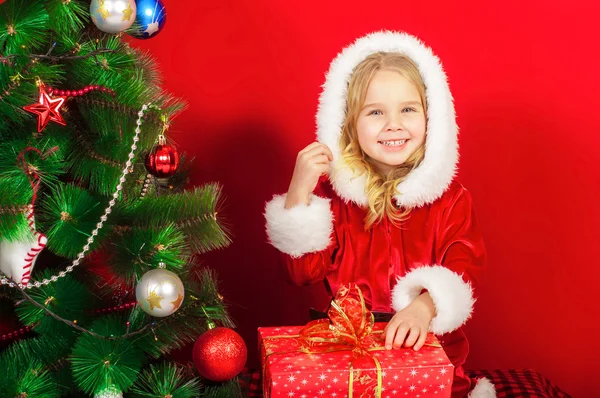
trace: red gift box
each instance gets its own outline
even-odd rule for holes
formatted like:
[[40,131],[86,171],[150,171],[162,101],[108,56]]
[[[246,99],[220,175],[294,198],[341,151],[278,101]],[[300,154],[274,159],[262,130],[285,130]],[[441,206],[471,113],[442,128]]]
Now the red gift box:
[[409,348],[386,350],[381,336],[386,323],[374,323],[372,315],[365,307],[359,287],[341,288],[328,313],[329,319],[314,321],[305,326],[283,327],[263,327],[258,329],[263,375],[263,397],[293,397],[298,398],[331,397],[337,398],[396,397],[442,398],[451,396],[454,367],[433,334],[428,335],[425,345],[418,351]]

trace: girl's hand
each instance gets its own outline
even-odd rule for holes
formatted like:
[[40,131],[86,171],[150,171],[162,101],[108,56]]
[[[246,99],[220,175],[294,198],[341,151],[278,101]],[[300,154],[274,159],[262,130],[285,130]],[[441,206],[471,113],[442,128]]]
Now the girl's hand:
[[329,169],[329,162],[333,161],[333,154],[327,146],[318,142],[314,142],[303,149],[299,152],[293,174],[286,197],[285,208],[288,209],[300,204],[309,204],[310,195],[315,189],[321,175],[326,174]]
[[385,341],[385,348],[389,350],[393,348],[399,348],[403,346],[407,348],[413,347],[416,352],[424,345],[431,321],[435,316],[435,306],[428,292],[414,299],[406,308],[396,313],[384,329],[382,337]]

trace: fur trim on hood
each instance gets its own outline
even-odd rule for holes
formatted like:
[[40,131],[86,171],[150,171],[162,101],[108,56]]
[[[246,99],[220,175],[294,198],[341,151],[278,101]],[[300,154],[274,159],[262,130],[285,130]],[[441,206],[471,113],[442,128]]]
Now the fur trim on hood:
[[431,49],[416,38],[405,33],[386,31],[367,35],[344,49],[332,62],[320,96],[317,117],[317,139],[331,149],[335,160],[331,163],[330,179],[334,188],[340,197],[362,206],[368,204],[365,192],[366,180],[365,176],[354,176],[350,168],[340,161],[341,153],[339,142],[345,117],[348,84],[354,68],[369,55],[378,52],[400,52],[413,60],[419,69],[426,88],[426,97],[428,110],[425,155],[423,162],[396,188],[398,192],[395,196],[398,205],[404,207],[419,207],[433,202],[441,196],[449,186],[455,175],[458,159],[457,129],[453,100],[442,65]]

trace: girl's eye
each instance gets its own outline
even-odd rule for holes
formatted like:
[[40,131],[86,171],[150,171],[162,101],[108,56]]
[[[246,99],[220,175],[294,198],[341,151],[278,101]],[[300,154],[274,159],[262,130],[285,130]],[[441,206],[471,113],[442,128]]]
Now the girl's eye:
[[401,111],[405,113],[409,112],[413,112],[417,111],[413,108],[405,108]]
[[369,111],[368,115],[380,115],[383,113],[379,110],[374,110],[370,112]]

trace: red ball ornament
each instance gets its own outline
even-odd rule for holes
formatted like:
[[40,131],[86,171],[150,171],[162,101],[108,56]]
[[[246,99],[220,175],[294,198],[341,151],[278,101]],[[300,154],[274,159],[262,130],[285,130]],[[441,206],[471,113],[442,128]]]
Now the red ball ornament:
[[163,178],[171,176],[177,172],[180,160],[178,152],[174,147],[159,142],[159,144],[146,156],[145,164],[147,171],[154,176],[159,178]]
[[198,372],[205,378],[217,382],[221,382],[229,380],[238,375],[243,369],[246,363],[247,355],[247,348],[243,339],[236,332],[231,329],[223,327],[218,327],[209,330],[200,336],[196,341],[193,350],[193,360]]

